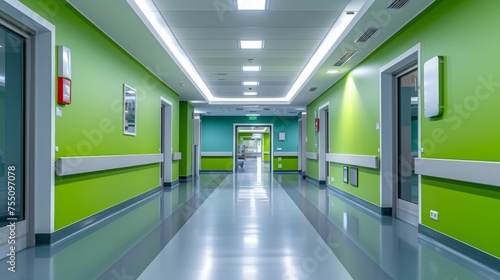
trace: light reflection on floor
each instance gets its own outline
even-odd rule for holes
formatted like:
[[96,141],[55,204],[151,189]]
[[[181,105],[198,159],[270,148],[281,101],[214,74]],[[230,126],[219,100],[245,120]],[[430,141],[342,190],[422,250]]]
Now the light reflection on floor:
[[381,217],[325,188],[304,180],[299,174],[269,174],[269,164],[256,159],[246,161],[244,171],[233,174],[204,174],[195,180],[172,189],[165,189],[94,227],[53,246],[41,246],[17,252],[17,273],[8,273],[5,259],[0,262],[0,279],[121,279],[158,279],[147,277],[159,273],[163,279],[347,279],[438,279],[449,280],[472,279],[500,279],[500,274],[445,250],[431,240],[419,238],[417,228],[392,217]]

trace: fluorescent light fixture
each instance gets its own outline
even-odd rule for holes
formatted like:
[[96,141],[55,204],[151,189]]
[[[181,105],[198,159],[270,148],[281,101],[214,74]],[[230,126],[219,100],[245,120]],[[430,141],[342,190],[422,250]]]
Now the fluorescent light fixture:
[[261,71],[261,67],[259,66],[242,66],[242,71],[251,72],[256,72]]
[[267,128],[265,127],[261,128],[260,126],[259,128],[243,129],[239,129],[238,132],[244,132],[253,133],[258,132],[263,133],[267,132]]
[[295,110],[300,111],[304,111],[307,109],[303,108],[295,108]]
[[255,86],[259,85],[259,82],[255,81],[246,81],[242,83],[244,86]]
[[237,10],[266,10],[266,0],[237,0],[236,2],[237,6]]
[[200,92],[206,99],[210,100],[215,98],[210,90],[203,80],[175,37],[172,31],[155,5],[152,0],[128,0],[129,5],[134,3],[138,6],[131,5],[145,23],[153,34],[159,41],[184,72],[191,80]]
[[244,92],[243,95],[248,96],[253,96],[257,95],[257,92]]
[[[222,104],[242,102],[245,103],[251,102],[255,104],[289,104],[295,97],[303,86],[311,77],[321,63],[325,61],[328,55],[333,51],[333,47],[339,43],[344,32],[354,19],[357,19],[363,15],[373,3],[373,0],[369,0],[358,13],[352,14],[343,12],[331,28],[292,86],[285,97],[275,98],[227,98],[215,97],[208,87],[179,43],[160,12],[152,0],[126,0],[130,5],[163,47],[193,84],[209,103],[214,104]],[[266,0],[236,0],[237,10],[266,10],[268,3]],[[261,66],[243,66],[242,71],[261,71]]]
[[240,40],[239,43],[240,48],[243,49],[262,49],[264,45],[264,42],[261,40]]
[[260,106],[256,105],[246,105],[248,106],[244,106],[242,107],[249,108],[257,108]]
[[202,100],[194,100],[190,101],[190,103],[195,104],[201,104],[208,103],[206,101]]
[[339,70],[328,70],[327,72],[328,74],[332,74],[339,73]]
[[245,115],[249,117],[254,116],[260,116],[260,114],[247,114]]

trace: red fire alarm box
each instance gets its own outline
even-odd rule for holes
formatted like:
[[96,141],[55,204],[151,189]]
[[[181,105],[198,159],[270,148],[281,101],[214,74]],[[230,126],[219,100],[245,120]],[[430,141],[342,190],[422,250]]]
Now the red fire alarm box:
[[320,131],[320,120],[319,118],[315,118],[315,131],[318,132]]
[[67,79],[68,78],[59,77],[58,80],[58,103],[61,104],[71,104],[71,80]]

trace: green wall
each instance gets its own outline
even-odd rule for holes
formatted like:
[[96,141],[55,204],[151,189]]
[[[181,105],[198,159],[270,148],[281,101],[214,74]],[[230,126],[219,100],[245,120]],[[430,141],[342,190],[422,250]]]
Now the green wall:
[[[56,26],[56,44],[70,47],[72,55],[72,105],[63,106],[63,117],[56,117],[55,132],[55,142],[59,149],[56,155],[56,160],[61,157],[136,154],[158,154],[160,146],[160,95],[173,103],[173,144],[174,152],[179,151],[179,143],[176,131],[179,131],[179,96],[162,83],[124,51],[74,10],[69,4],[51,1],[57,6],[44,6],[46,2],[33,0],[21,0],[31,9],[45,16],[47,20]],[[143,166],[55,178],[55,230],[60,229],[159,186],[160,164],[153,164]],[[123,135],[123,88],[124,82],[137,90],[137,136]],[[172,172],[175,181],[178,177],[178,163],[174,163]],[[47,10],[58,10],[48,15]]]
[[179,128],[179,149],[182,154],[182,158],[179,163],[179,177],[188,177],[192,175],[192,159],[194,140],[194,121],[193,116],[194,110],[194,106],[190,103],[186,101],[182,101],[180,104],[180,115],[179,119],[180,123]]
[[202,157],[201,164],[201,170],[206,171],[232,171],[233,169],[233,157],[227,157],[217,156],[215,157]]
[[[419,141],[424,149],[423,158],[493,161],[500,161],[500,149],[496,148],[500,135],[498,127],[497,108],[500,103],[500,69],[495,62],[500,62],[500,37],[491,36],[491,31],[500,28],[497,12],[500,8],[500,1],[493,0],[473,1],[459,0],[455,1],[441,0],[397,34],[352,71],[308,106],[308,136],[307,151],[316,153],[314,126],[315,112],[321,104],[330,101],[330,145],[333,153],[355,154],[380,156],[377,150],[379,146],[379,131],[375,130],[375,125],[379,120],[379,105],[380,93],[375,90],[380,88],[379,69],[415,45],[421,44],[420,65],[421,77],[424,62],[437,55],[444,56],[444,114],[438,118],[425,118],[420,111],[421,133]],[[500,224],[496,222],[500,211],[500,188],[433,178],[423,177],[421,190],[422,224],[500,258],[500,245],[497,241],[500,231]],[[379,170],[360,170],[360,188],[349,188],[336,178],[334,185],[372,203],[379,201]],[[307,175],[317,174],[317,164],[308,161]],[[429,213],[431,209],[439,212],[439,221],[430,220]],[[340,176],[340,166],[332,165],[334,177]],[[362,180],[367,177],[371,185],[365,185]]]
[[[296,156],[284,156],[280,157],[274,156],[273,163],[273,170],[276,171],[298,171],[298,157]],[[281,168],[277,165],[281,164]],[[281,160],[278,159],[281,158]]]
[[270,161],[270,144],[271,138],[270,140],[270,135],[269,133],[265,133],[264,135],[263,142],[264,140],[263,145],[264,149],[263,150],[264,152],[263,161],[267,162]]
[[[314,118],[319,116],[318,108],[329,101],[329,130],[330,134],[329,141],[330,153],[380,156],[378,152],[379,142],[379,133],[375,128],[379,118],[379,96],[373,93],[373,88],[378,88],[377,81],[367,80],[366,74],[362,76],[355,76],[355,70],[307,106],[308,113],[307,124],[307,152],[318,153],[319,139],[319,132],[315,132]],[[330,174],[334,181],[329,181],[330,184],[373,204],[380,206],[379,178],[379,170],[359,169],[359,184],[357,188],[347,185],[343,186],[342,173],[330,163]],[[306,163],[307,167],[307,175],[315,179],[319,179],[319,165],[317,160],[308,159]]]

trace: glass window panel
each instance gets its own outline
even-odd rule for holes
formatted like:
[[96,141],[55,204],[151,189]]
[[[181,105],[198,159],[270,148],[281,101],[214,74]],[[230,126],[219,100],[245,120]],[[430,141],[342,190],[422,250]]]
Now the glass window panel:
[[0,26],[0,227],[7,225],[13,218],[19,221],[24,220],[24,118],[25,52],[25,42],[24,38]]

